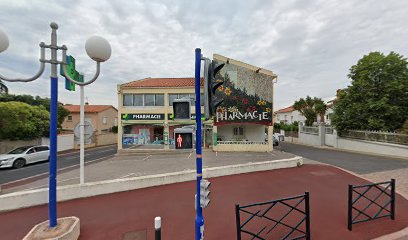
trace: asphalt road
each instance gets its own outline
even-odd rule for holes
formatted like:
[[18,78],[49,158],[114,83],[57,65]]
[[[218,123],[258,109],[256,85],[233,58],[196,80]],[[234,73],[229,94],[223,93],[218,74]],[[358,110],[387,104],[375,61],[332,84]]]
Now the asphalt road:
[[[41,174],[46,174],[49,170],[49,162],[47,161],[45,162],[40,162],[33,164],[28,165],[20,169],[0,169],[0,184],[3,184],[23,179]],[[92,149],[85,150],[85,162],[93,161],[104,157],[113,156],[117,151],[117,146],[107,146],[105,147],[100,147]],[[79,152],[75,152],[62,154],[58,156],[57,166],[59,170],[69,167],[75,167],[75,165],[79,165]]]
[[285,142],[280,142],[280,150],[300,156],[312,160],[340,167],[347,170],[360,174],[365,174],[385,171],[406,168],[408,168],[408,160],[381,156],[370,155],[350,152],[340,151],[332,149],[323,148],[319,148]]

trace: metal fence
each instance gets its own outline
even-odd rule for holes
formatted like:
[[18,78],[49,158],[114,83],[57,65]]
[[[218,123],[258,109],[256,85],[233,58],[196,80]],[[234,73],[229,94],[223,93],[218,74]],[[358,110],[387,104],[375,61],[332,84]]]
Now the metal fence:
[[[369,221],[385,217],[390,217],[393,221],[395,218],[395,179],[391,179],[391,181],[377,183],[364,185],[356,185],[358,186],[349,185],[348,192],[348,228],[351,232],[353,224]],[[354,199],[354,195],[356,196]]]
[[300,132],[310,134],[318,135],[319,133],[319,128],[317,127],[304,126],[300,127]]
[[298,239],[303,239],[310,240],[310,220],[309,197],[309,193],[306,191],[304,195],[303,195],[266,202],[253,204],[245,206],[241,206],[237,204],[235,209],[236,213],[237,236],[237,240],[252,239],[264,240],[271,239],[293,240]]
[[333,134],[334,132],[334,128],[332,127],[325,127],[325,134]]
[[383,142],[397,144],[408,145],[408,134],[401,134],[392,132],[370,131],[353,130],[349,130],[347,131],[343,131],[340,135],[341,137],[359,139],[371,141]]

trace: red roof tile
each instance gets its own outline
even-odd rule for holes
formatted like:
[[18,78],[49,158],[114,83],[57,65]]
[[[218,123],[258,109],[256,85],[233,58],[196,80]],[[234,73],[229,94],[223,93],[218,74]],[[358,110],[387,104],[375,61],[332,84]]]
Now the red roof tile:
[[[144,79],[138,80],[127,83],[121,85],[122,87],[135,88],[159,88],[186,87],[194,87],[195,85],[195,78],[146,78]],[[204,80],[205,79],[201,78],[201,86],[205,85],[204,84]]]
[[277,111],[276,113],[285,113],[295,111],[295,110],[293,106],[289,106],[291,107],[284,108]]
[[[112,105],[85,105],[84,108],[85,113],[96,113],[101,112],[110,108],[114,108],[116,110]],[[68,110],[69,112],[74,113],[79,113],[80,111],[80,106],[78,105],[64,105],[64,108]]]

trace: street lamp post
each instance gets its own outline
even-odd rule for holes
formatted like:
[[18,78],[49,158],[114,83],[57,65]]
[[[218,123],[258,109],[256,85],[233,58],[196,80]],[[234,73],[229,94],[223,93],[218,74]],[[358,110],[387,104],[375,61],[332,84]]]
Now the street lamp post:
[[[88,56],[96,62],[96,72],[93,78],[87,82],[78,82],[68,76],[66,66],[66,54],[67,48],[65,45],[59,46],[57,44],[57,33],[58,25],[55,23],[51,23],[50,26],[52,30],[51,35],[51,45],[46,45],[43,41],[39,44],[41,53],[40,54],[40,70],[32,77],[24,79],[17,78],[15,79],[7,78],[1,75],[0,76],[0,80],[12,82],[28,82],[33,81],[40,77],[44,71],[45,63],[51,63],[51,74],[50,78],[51,82],[50,120],[50,153],[49,176],[49,228],[57,227],[56,185],[57,169],[57,126],[58,92],[58,83],[57,66],[60,64],[65,75],[68,80],[78,85],[83,86],[90,84],[98,78],[100,71],[100,63],[109,59],[111,54],[111,48],[109,44],[105,39],[96,36],[89,38],[86,42],[85,46]],[[7,35],[2,31],[0,29],[0,53],[4,51],[8,48],[9,43]],[[45,59],[45,49],[47,48],[51,49],[51,59],[49,60]],[[57,51],[62,49],[62,61],[58,61],[57,56]],[[81,128],[81,134],[83,134],[83,122]]]

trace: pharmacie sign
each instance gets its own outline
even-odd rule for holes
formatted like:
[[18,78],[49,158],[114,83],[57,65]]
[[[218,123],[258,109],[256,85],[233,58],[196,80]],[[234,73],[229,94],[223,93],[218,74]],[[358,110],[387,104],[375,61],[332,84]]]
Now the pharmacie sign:
[[143,113],[139,114],[122,114],[121,119],[124,120],[164,120],[165,115],[163,114],[146,114]]

